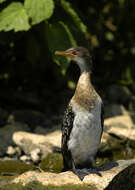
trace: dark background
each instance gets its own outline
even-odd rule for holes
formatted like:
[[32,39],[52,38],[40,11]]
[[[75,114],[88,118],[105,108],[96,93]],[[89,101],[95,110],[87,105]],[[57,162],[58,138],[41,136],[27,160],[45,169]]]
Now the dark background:
[[[60,31],[54,31],[55,35],[54,36],[57,42],[54,42],[54,50],[53,47],[53,41],[51,41],[52,35],[46,32],[48,24],[52,24],[55,30],[58,22],[64,22],[75,39],[77,45],[83,46],[89,49],[91,53],[93,62],[92,76],[92,80],[96,88],[103,98],[105,97],[106,90],[110,85],[114,84],[128,87],[134,97],[135,87],[135,82],[134,84],[135,74],[135,5],[134,0],[101,0],[103,1],[87,0],[67,1],[78,16],[87,29],[85,32],[77,22],[77,21],[70,12],[70,10],[65,10],[61,4],[62,1],[57,0],[53,2],[55,6],[52,16],[48,19],[30,27],[30,29],[26,31],[22,31],[14,32],[14,30],[6,31],[1,30],[0,35],[0,107],[8,110],[9,111],[20,108],[33,109],[45,112],[47,114],[51,114],[52,112],[59,113],[62,104],[66,105],[73,92],[79,76],[79,70],[75,64],[70,64],[66,63],[66,67],[60,61],[60,65],[56,64],[53,58],[55,49],[56,49],[58,43],[58,50],[63,49],[70,45],[65,45],[64,34]],[[0,8],[1,12],[11,3],[15,1],[10,0],[0,4]],[[66,74],[62,74],[62,69],[66,69]],[[22,3],[25,1],[17,1]]]

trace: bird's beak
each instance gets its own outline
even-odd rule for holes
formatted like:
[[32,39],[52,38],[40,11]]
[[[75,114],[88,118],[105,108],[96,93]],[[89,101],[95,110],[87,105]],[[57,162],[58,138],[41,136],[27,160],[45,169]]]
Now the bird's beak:
[[72,58],[73,58],[77,55],[72,54],[72,52],[60,51],[56,51],[55,54],[58,55],[66,56]]

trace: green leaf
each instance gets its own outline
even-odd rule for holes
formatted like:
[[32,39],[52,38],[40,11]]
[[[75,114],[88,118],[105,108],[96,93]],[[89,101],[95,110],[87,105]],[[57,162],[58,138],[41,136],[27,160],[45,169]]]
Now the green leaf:
[[60,0],[60,3],[63,8],[67,14],[69,14],[72,18],[75,24],[78,28],[85,36],[87,38],[89,38],[89,33],[88,35],[87,27],[82,21],[79,17],[77,13],[72,7],[70,3],[64,0]]
[[54,4],[53,0],[25,0],[24,5],[27,12],[27,13],[31,19],[32,21],[33,26],[35,24],[37,24],[46,19],[50,18],[53,13],[54,8]]
[[0,0],[0,3],[2,3],[7,0]]
[[53,59],[57,64],[61,66],[61,70],[64,75],[69,65],[70,60],[67,57],[55,55],[55,51],[60,50],[65,50],[73,46],[76,46],[76,42],[73,37],[69,29],[63,22],[59,21],[58,23],[49,24],[49,23],[46,24],[45,31],[46,38],[48,42],[48,46],[50,51],[52,54]]
[[20,31],[27,30],[31,27],[30,26],[28,22],[28,17],[24,8],[23,4],[19,2],[14,2],[9,5],[3,10],[2,11],[0,14],[0,31],[5,31],[14,30],[15,32]]

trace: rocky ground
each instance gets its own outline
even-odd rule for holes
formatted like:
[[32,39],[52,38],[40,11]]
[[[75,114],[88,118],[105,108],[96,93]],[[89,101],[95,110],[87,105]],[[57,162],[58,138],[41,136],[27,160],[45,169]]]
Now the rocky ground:
[[[60,172],[62,168],[62,159],[60,151],[60,145],[61,137],[60,124],[64,107],[63,105],[58,111],[59,112],[54,111],[50,118],[45,112],[34,109],[10,109],[0,108],[0,183],[0,188],[4,190],[10,188],[9,185],[21,184],[18,189],[14,186],[17,190],[26,187],[31,183],[37,183],[32,185],[33,189],[39,183],[42,190],[46,186],[53,185],[52,190],[56,185],[56,188],[62,187],[66,189],[67,185],[71,184],[74,186],[69,189],[83,188],[83,186],[87,189],[96,189],[100,190],[105,189],[110,190],[108,189],[122,190],[120,189],[132,190],[135,185],[135,163],[134,165],[135,157],[135,104],[134,97],[128,89],[124,87],[114,85],[108,88],[104,98],[105,108],[105,126],[101,144],[95,164],[100,170],[102,177],[95,174],[91,174],[84,177],[83,181],[81,181],[71,172]],[[62,105],[66,104],[66,100]],[[127,175],[128,177],[128,181],[126,181]]]

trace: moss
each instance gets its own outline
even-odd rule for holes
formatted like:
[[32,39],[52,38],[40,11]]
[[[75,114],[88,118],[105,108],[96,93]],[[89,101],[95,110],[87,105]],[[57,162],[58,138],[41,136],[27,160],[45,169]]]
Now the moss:
[[61,171],[63,167],[62,155],[58,153],[50,153],[46,158],[42,160],[40,164],[40,168],[45,171],[53,172],[57,173],[61,172]]
[[36,190],[34,189],[39,190],[96,190],[98,189],[90,185],[71,185],[71,184],[59,186],[47,185],[49,186],[44,186],[40,183],[36,181],[34,181],[29,183],[25,186],[24,186],[21,184],[20,183],[16,184],[9,184],[0,189],[1,190],[9,190],[13,189],[14,190]]
[[24,190],[24,188],[21,184],[17,183],[19,184],[8,184],[1,188],[0,189],[1,190]]
[[35,168],[35,166],[31,164],[26,164],[22,162],[15,160],[8,160],[4,161],[0,161],[0,175],[11,175],[20,174],[31,169]]
[[11,180],[12,180],[16,177],[14,176],[0,176],[0,188],[6,185],[7,184],[9,184]]
[[123,159],[127,160],[129,159],[133,159],[135,154],[135,148],[134,150],[135,141],[127,139],[125,140],[121,139],[111,136],[107,139],[107,142],[102,144],[101,143],[100,149],[97,156],[96,163],[95,165],[101,165],[107,162],[111,161],[115,161]]

